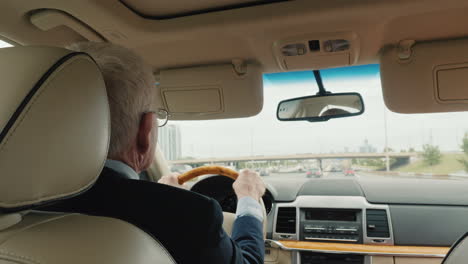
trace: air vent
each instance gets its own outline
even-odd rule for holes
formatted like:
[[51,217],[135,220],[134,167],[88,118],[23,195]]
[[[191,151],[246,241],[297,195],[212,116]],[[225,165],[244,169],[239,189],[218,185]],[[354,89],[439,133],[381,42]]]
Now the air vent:
[[389,238],[390,236],[388,221],[387,214],[386,210],[371,209],[367,209],[369,210],[366,210],[367,224],[367,236],[370,237],[385,238]]
[[293,234],[296,233],[296,208],[294,207],[279,207],[278,210],[276,226],[276,232],[279,233],[289,233]]

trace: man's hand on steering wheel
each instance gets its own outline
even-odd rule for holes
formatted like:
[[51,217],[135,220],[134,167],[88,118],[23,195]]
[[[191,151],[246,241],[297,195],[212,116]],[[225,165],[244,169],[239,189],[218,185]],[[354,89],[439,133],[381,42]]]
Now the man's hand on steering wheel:
[[171,174],[163,176],[158,180],[158,183],[164,184],[180,188],[185,189],[187,189],[187,186],[184,184],[179,184],[178,177],[181,174],[177,173],[171,173]]
[[186,182],[198,176],[211,174],[218,175],[222,175],[230,178],[234,180],[233,189],[236,194],[238,202],[236,212],[236,214],[227,212],[223,212],[224,217],[223,228],[229,236],[233,229],[233,224],[236,218],[247,215],[257,218],[262,223],[263,235],[264,240],[266,237],[266,232],[267,220],[265,207],[262,198],[266,190],[265,184],[258,173],[247,169],[243,170],[239,173],[231,169],[219,166],[202,166],[191,170],[180,175],[174,174],[162,177],[158,182],[164,184],[180,187]]
[[233,184],[233,188],[237,196],[238,200],[244,197],[251,197],[257,201],[259,201],[264,194],[266,189],[264,183],[262,179],[257,172],[247,169],[245,169],[240,172],[238,177]]

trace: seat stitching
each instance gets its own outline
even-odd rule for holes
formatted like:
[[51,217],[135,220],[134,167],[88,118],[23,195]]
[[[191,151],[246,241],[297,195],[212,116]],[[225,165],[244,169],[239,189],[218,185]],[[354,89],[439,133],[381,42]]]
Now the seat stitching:
[[[20,255],[17,254],[11,251],[7,251],[7,250],[0,249],[0,254],[10,257],[17,258],[22,260],[26,260],[33,263],[38,264],[42,263],[41,262],[35,259],[28,256]],[[1,258],[1,255],[0,256]]]
[[[19,233],[23,232],[27,230],[35,227],[38,225],[44,224],[49,222],[58,220],[66,217],[76,215],[80,215],[76,213],[71,213],[67,214],[63,213],[65,214],[60,214],[52,218],[47,218],[39,222],[38,222],[22,227],[15,231],[11,231],[11,234],[8,235],[8,237],[6,237],[0,241],[0,246],[4,244],[6,242],[13,236]],[[41,212],[42,214],[44,213],[42,212]]]
[[16,124],[12,131],[8,134],[4,140],[4,142],[0,148],[0,152],[3,150],[8,143],[10,138],[14,135],[17,129],[22,125],[23,121],[26,117],[36,102],[47,89],[52,86],[50,84],[56,79],[60,72],[64,70],[66,65],[67,66],[77,62],[76,58],[74,61],[68,61],[64,63],[60,66],[58,70],[56,70],[50,78],[43,84],[43,88],[38,90],[36,94],[29,103],[27,107],[23,111],[20,118],[15,122]]

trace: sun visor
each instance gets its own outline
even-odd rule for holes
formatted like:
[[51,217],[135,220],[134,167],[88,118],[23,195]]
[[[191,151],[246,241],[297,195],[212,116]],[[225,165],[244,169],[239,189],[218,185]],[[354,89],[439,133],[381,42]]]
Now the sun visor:
[[159,86],[162,100],[164,105],[171,115],[171,120],[200,120],[217,119],[236,118],[253,116],[259,113],[263,106],[263,89],[262,72],[260,67],[254,64],[246,65],[235,69],[232,64],[219,65],[203,66],[179,69],[162,70],[159,75]]
[[386,49],[382,54],[380,66],[381,78],[384,99],[387,106],[391,111],[402,113],[422,113],[441,112],[468,111],[468,39],[458,39],[456,40],[445,40],[417,43],[413,45],[412,41],[404,43],[398,46]]

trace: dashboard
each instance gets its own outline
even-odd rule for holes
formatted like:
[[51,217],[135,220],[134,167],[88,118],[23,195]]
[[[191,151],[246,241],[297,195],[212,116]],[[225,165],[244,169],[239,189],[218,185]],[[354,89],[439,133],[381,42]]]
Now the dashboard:
[[[468,230],[468,180],[396,178],[366,179],[357,177],[349,178],[323,178],[305,179],[272,178],[264,177],[268,189],[263,199],[268,213],[267,248],[266,257],[276,249],[289,253],[289,263],[355,263],[359,264],[378,263],[377,258],[392,258],[392,262],[381,263],[396,263],[397,256],[402,259],[399,263],[404,263],[403,258],[419,258],[432,260],[420,263],[440,263],[451,245]],[[193,186],[191,190],[217,199],[224,211],[235,212],[237,200],[232,187],[233,181],[227,177],[213,176],[200,181]]]

